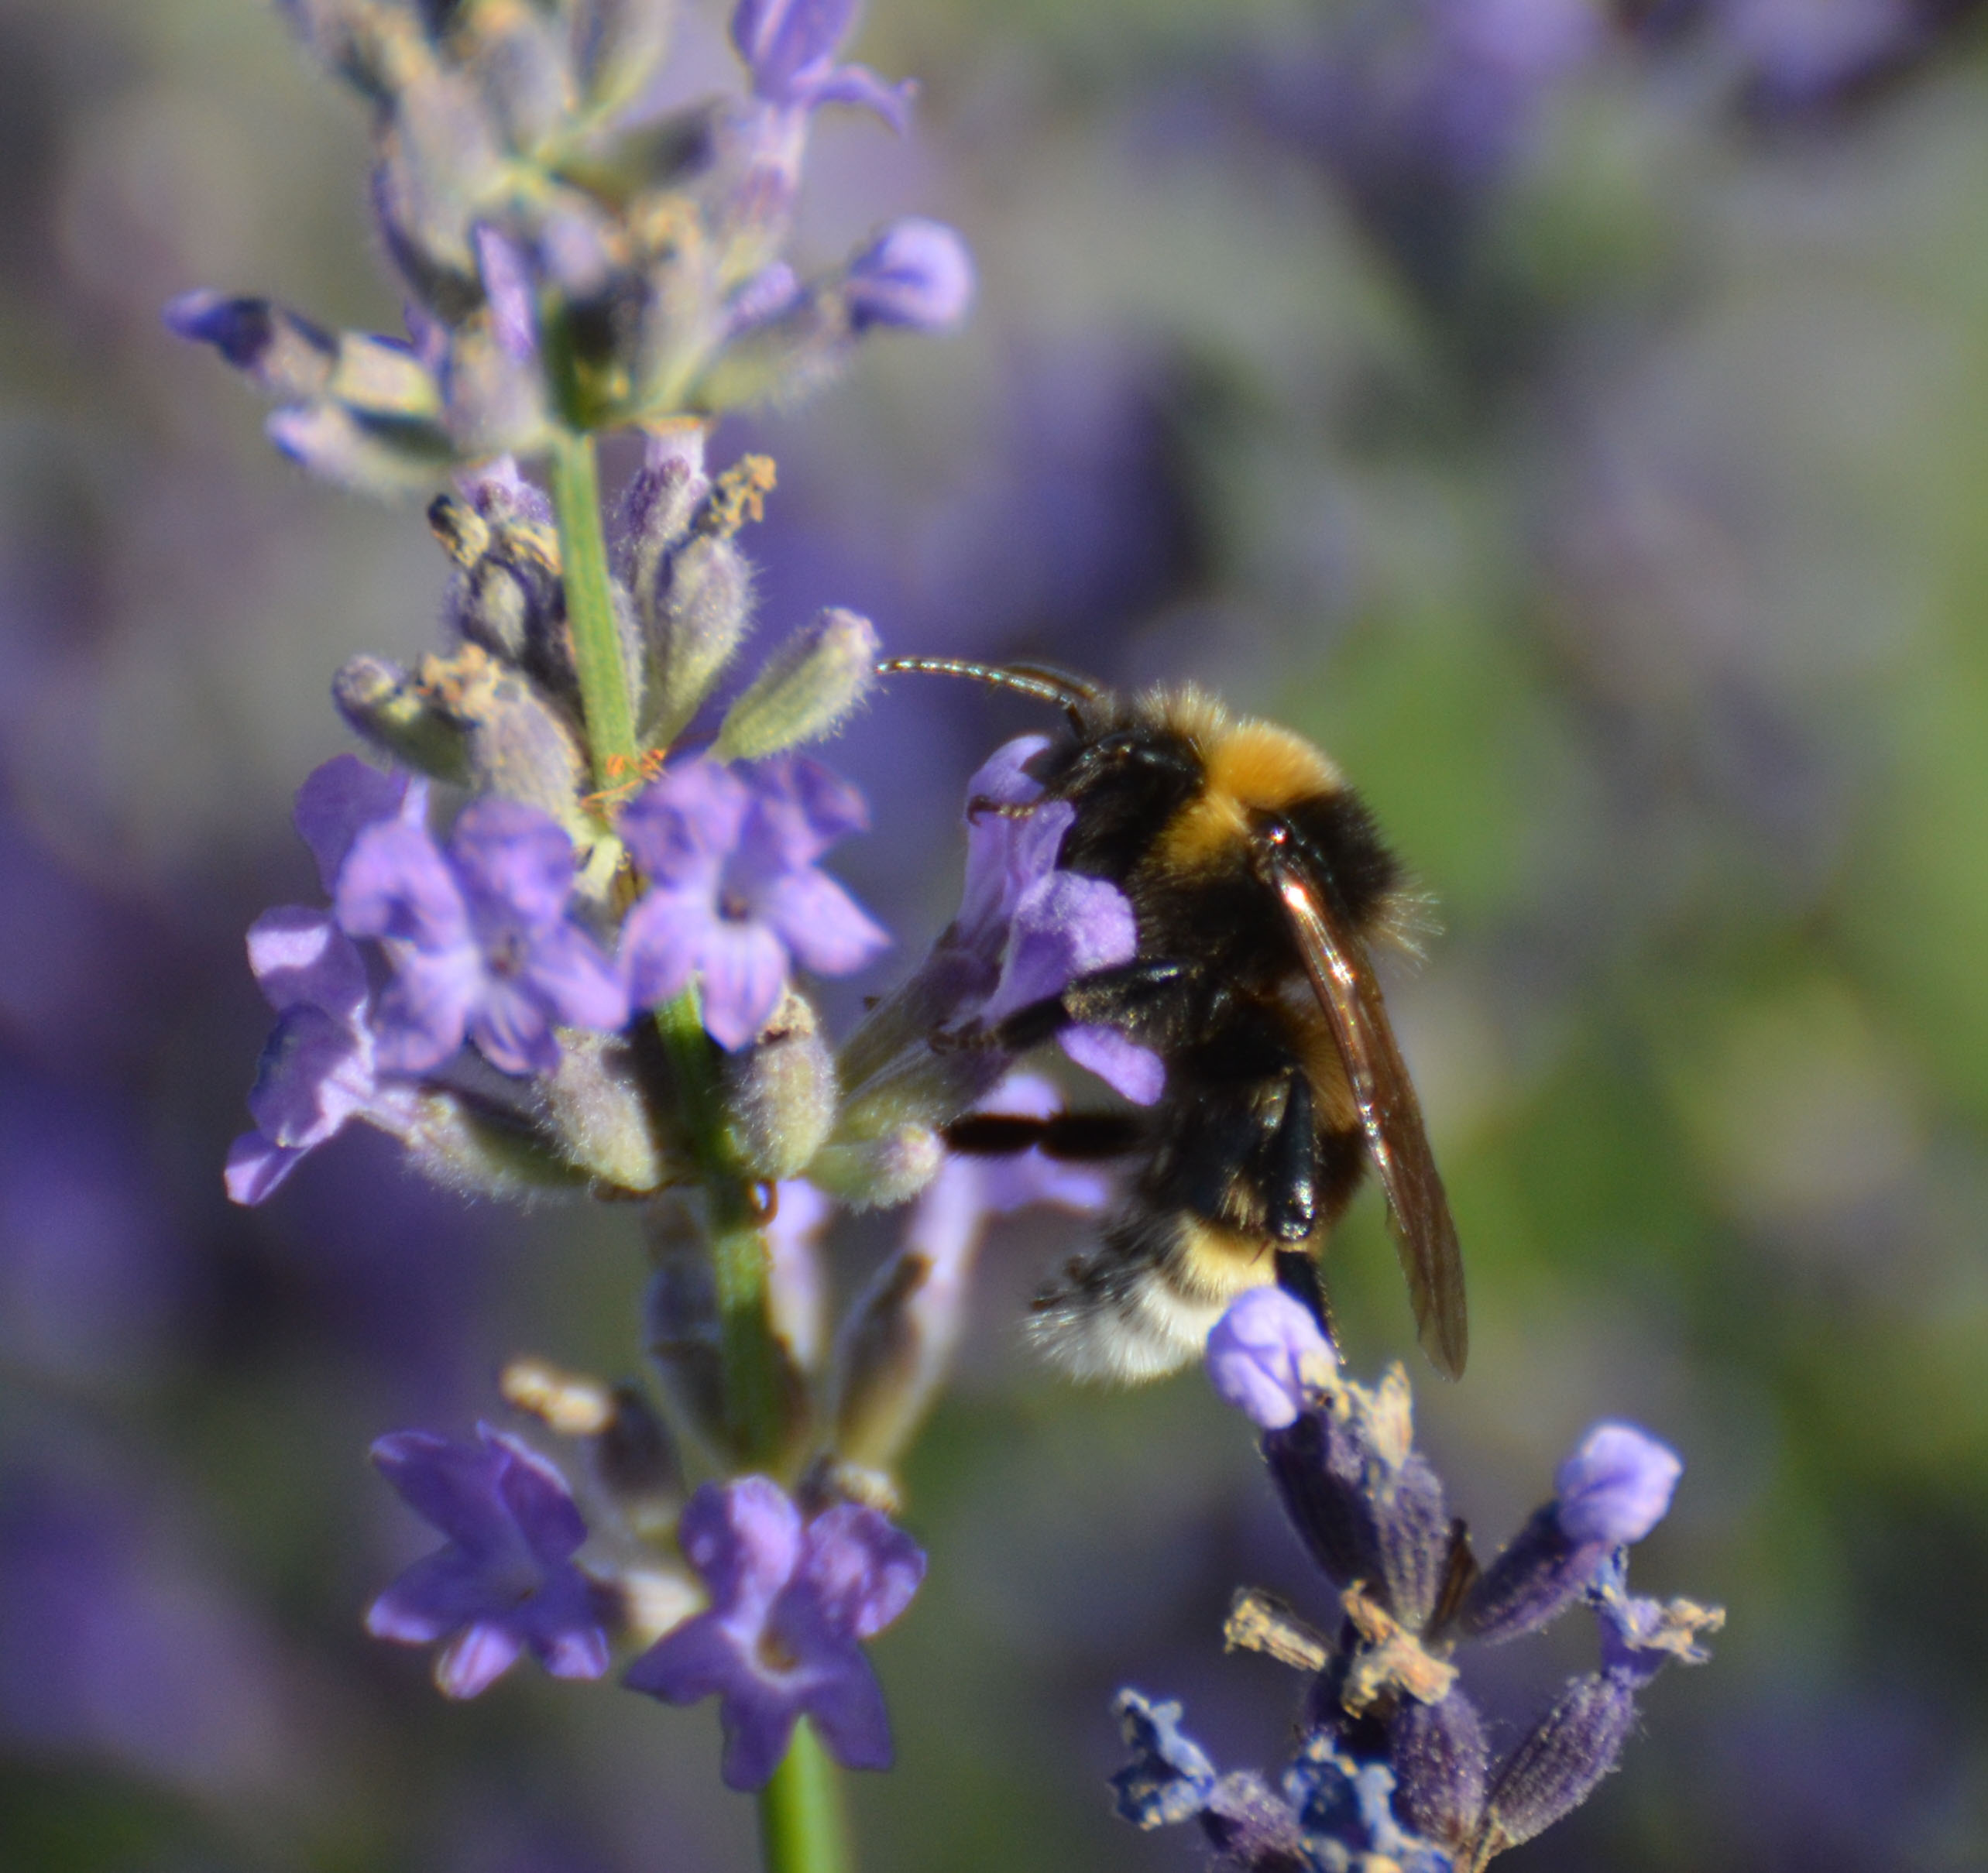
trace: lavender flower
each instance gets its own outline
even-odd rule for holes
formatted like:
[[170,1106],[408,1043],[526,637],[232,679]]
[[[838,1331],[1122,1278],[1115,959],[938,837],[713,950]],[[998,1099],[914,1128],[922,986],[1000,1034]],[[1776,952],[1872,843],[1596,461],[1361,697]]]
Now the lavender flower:
[[836,64],[835,53],[853,26],[857,0],[741,0],[731,16],[730,33],[733,44],[749,68],[754,94],[762,101],[787,111],[808,111],[832,103],[870,108],[897,130],[905,126],[912,86],[890,86],[865,67]]
[[[355,946],[324,911],[292,905],[267,911],[248,932],[249,959],[259,986],[280,1018],[264,1049],[249,1103],[257,1130],[237,1137],[229,1150],[225,1175],[228,1195],[238,1204],[258,1204],[273,1194],[304,1157],[359,1117],[403,1136],[414,1115],[414,1088],[383,1079],[371,1026],[371,1003],[364,963]],[[352,843],[367,827],[383,823],[418,828],[427,808],[426,784],[382,773],[349,754],[323,764],[307,778],[296,796],[295,824],[311,850],[328,891],[331,889]]]
[[[986,1027],[1033,1003],[1054,997],[1079,976],[1130,960],[1137,950],[1137,926],[1129,900],[1108,881],[1056,870],[1056,860],[1076,812],[1069,801],[1052,801],[1020,815],[976,809],[977,806],[1028,807],[1042,792],[1025,763],[1049,743],[1046,736],[1020,737],[997,750],[969,783],[967,867],[960,915],[946,940],[998,968],[993,985],[969,1017]],[[1159,1056],[1114,1029],[1095,1024],[1068,1027],[1058,1037],[1065,1053],[1135,1103],[1151,1104],[1163,1089],[1165,1069]]]
[[675,767],[637,798],[622,815],[619,829],[651,887],[624,922],[622,949],[634,1004],[652,1007],[700,980],[703,1024],[723,1047],[736,1050],[752,1040],[773,1014],[795,964],[827,976],[852,973],[886,948],[889,937],[816,863],[838,838],[867,823],[861,797],[813,760],[789,755],[738,770],[702,759]]
[[793,1502],[769,1479],[750,1475],[723,1486],[706,1484],[687,1507],[678,1532],[683,1550],[712,1593],[712,1607],[678,1627],[636,1661],[625,1678],[629,1686],[675,1704],[718,1695],[726,1739],[723,1779],[738,1790],[763,1787],[785,1754],[796,1720],[807,1715],[837,1758],[850,1768],[887,1768],[894,1755],[881,1689],[860,1645],[892,1622],[911,1601],[925,1573],[925,1555],[874,1509],[839,1503],[805,1524]]
[[382,996],[377,1016],[379,1061],[390,1070],[417,1072],[440,1065],[460,1048],[466,1033],[493,1065],[513,1074],[551,1072],[560,1058],[553,1023],[605,1030],[618,1029],[628,1019],[627,996],[613,964],[568,914],[574,875],[572,846],[565,832],[547,815],[516,801],[488,798],[477,800],[459,816],[445,852],[421,829],[396,821],[369,825],[356,839],[338,876],[336,913],[348,933],[382,938],[396,966],[395,982]]
[[411,1645],[447,1641],[436,1662],[437,1684],[450,1697],[473,1697],[504,1673],[527,1648],[554,1676],[593,1679],[603,1675],[608,1662],[606,1635],[596,1611],[595,1587],[571,1559],[586,1539],[586,1528],[563,1480],[551,1466],[512,1438],[479,1425],[480,1448],[418,1430],[392,1434],[374,1443],[373,1460],[408,1504],[450,1539],[447,1546],[407,1569],[372,1605],[366,1623],[373,1635]]

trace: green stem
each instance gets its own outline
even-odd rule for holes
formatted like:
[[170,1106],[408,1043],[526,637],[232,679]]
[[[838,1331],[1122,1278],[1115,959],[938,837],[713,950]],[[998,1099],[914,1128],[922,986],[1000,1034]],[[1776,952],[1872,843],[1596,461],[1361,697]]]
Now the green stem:
[[[768,1316],[768,1261],[761,1217],[726,1138],[714,1045],[704,1031],[695,986],[656,1013],[709,1206],[708,1226],[720,1310],[726,1416],[747,1467],[773,1468],[781,1453],[781,1367]],[[608,575],[594,445],[590,435],[561,431],[551,451],[551,480],[575,660],[597,786],[615,789],[638,778],[635,727]],[[849,1862],[835,1769],[806,1720],[797,1724],[791,1747],[761,1798],[763,1854],[767,1873],[843,1873]]]
[[850,1863],[845,1825],[834,1769],[809,1721],[804,1718],[797,1724],[790,1749],[760,1797],[763,1863],[770,1873],[844,1873]]
[[638,753],[635,725],[609,582],[592,436],[561,430],[551,447],[551,482],[560,540],[565,603],[596,786],[607,789],[637,779]]

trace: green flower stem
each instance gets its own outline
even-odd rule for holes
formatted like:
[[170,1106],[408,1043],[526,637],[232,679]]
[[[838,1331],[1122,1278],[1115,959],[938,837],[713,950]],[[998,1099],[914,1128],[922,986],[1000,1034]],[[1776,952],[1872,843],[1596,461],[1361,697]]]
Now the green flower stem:
[[850,1862],[836,1772],[810,1723],[804,1717],[796,1726],[790,1748],[761,1795],[760,1805],[763,1861],[770,1873],[843,1873]]
[[772,1469],[778,1457],[781,1426],[779,1359],[768,1320],[768,1256],[750,1186],[740,1176],[725,1134],[715,1080],[713,1045],[704,1031],[695,986],[658,1010],[657,1021],[669,1052],[694,1151],[704,1170],[709,1240],[713,1258],[720,1318],[726,1414],[735,1439],[749,1466]]
[[605,790],[633,781],[638,774],[636,729],[613,601],[601,516],[595,445],[592,436],[561,430],[550,454],[551,488],[560,540],[565,595],[596,784]]
[[[656,1013],[705,1189],[720,1315],[726,1415],[747,1468],[775,1469],[781,1442],[781,1366],[769,1321],[767,1252],[751,1185],[740,1174],[726,1134],[714,1046],[704,1031],[695,985]],[[589,435],[562,432],[551,452],[551,479],[575,659],[597,786],[614,790],[637,778],[636,734],[607,571],[594,445]],[[843,1873],[849,1860],[834,1767],[806,1720],[797,1724],[791,1747],[761,1796],[762,1851],[767,1873]]]

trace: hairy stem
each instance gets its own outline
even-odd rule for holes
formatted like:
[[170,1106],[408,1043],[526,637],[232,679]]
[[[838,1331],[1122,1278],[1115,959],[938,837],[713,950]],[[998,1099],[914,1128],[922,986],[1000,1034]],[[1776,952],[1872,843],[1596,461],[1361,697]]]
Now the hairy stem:
[[609,578],[594,443],[591,435],[561,431],[551,448],[551,480],[561,547],[565,602],[596,784],[605,790],[633,780],[638,774],[636,729]]

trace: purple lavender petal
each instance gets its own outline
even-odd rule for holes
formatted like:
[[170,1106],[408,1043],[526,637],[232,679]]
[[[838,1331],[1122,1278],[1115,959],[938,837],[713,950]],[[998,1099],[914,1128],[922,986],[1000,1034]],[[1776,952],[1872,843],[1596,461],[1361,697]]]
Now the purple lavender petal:
[[479,926],[515,923],[534,935],[560,922],[572,893],[574,852],[570,837],[550,816],[518,801],[488,797],[473,802],[458,818],[448,839],[448,857]]
[[537,346],[537,317],[531,276],[524,254],[515,243],[488,225],[479,225],[474,235],[479,268],[492,315],[493,329],[500,348],[513,360],[525,363],[535,355]]
[[948,329],[963,319],[976,290],[974,269],[964,243],[954,229],[921,218],[905,218],[888,225],[850,264],[843,289],[852,324],[858,332],[879,325],[929,332]]
[[523,985],[498,978],[486,982],[468,1021],[467,1032],[484,1057],[503,1072],[520,1075],[553,1072],[558,1066],[561,1051],[544,1007]]
[[724,317],[726,337],[730,338],[779,315],[793,304],[800,295],[799,283],[792,269],[784,262],[775,262],[739,288],[726,303]]
[[480,953],[466,942],[438,955],[424,955],[417,951],[400,959],[397,974],[379,997],[376,1011],[375,1059],[382,1070],[411,1075],[427,1072],[452,1057],[462,1046],[472,1014],[485,993],[485,979]]
[[894,130],[901,133],[908,125],[911,105],[917,91],[915,82],[907,80],[892,84],[868,68],[858,64],[836,67],[819,79],[802,81],[801,101],[813,109],[834,103],[871,110]]
[[829,1629],[867,1640],[892,1623],[909,1604],[925,1575],[927,1558],[915,1542],[873,1508],[845,1502],[833,1505],[814,1519],[807,1528],[791,1590],[811,1597]]
[[718,763],[698,759],[669,770],[638,794],[621,813],[617,829],[640,870],[657,885],[687,885],[713,881],[724,857],[736,849],[751,798],[747,786],[736,775]]
[[459,1442],[427,1431],[414,1430],[383,1435],[371,1447],[370,1458],[389,1483],[415,1512],[452,1540],[474,1550],[493,1547],[504,1538],[503,1515],[493,1494],[498,1470],[497,1456],[486,1443],[481,1446]]
[[683,992],[719,921],[709,900],[695,891],[652,889],[628,914],[623,927],[620,949],[631,1003],[638,1008],[654,1007]]
[[1667,1513],[1683,1466],[1675,1453],[1636,1427],[1624,1423],[1605,1422],[1595,1425],[1555,1473],[1556,1511],[1561,1528],[1569,1540],[1579,1545],[1595,1541],[1612,1546],[1641,1541]]
[[733,12],[730,30],[733,45],[750,70],[755,94],[774,103],[798,101],[791,89],[795,77],[818,69],[832,57],[853,25],[857,0],[741,0]]
[[1306,1308],[1280,1288],[1266,1286],[1250,1290],[1231,1305],[1209,1334],[1207,1352],[1207,1374],[1217,1395],[1264,1430],[1281,1430],[1294,1423],[1311,1401],[1306,1373],[1330,1372],[1337,1364],[1334,1351]]
[[1137,927],[1128,899],[1106,880],[1072,873],[1050,872],[1026,887],[1016,900],[1001,982],[980,1017],[990,1024],[1015,1011],[1059,994],[1072,980],[1091,972],[1129,961],[1137,951]]
[[367,825],[355,836],[336,879],[335,910],[340,924],[350,935],[402,940],[433,953],[449,951],[469,944],[469,914],[455,873],[425,832],[397,820]]
[[1157,1102],[1165,1088],[1166,1069],[1162,1056],[1116,1031],[1100,1026],[1089,1024],[1066,1028],[1058,1038],[1066,1056],[1091,1072],[1133,1103],[1148,1106]]
[[369,996],[365,968],[359,951],[324,910],[286,905],[268,911],[251,926],[246,938],[249,967],[266,999],[279,1014],[298,1007],[314,1008],[353,1023],[359,1019]]
[[451,1699],[466,1700],[477,1696],[512,1667],[524,1650],[524,1641],[514,1631],[497,1621],[479,1621],[471,1625],[445,1648],[438,1662],[435,1675],[438,1687]]
[[885,1771],[893,1765],[894,1753],[884,1698],[871,1666],[863,1654],[852,1648],[846,1653],[821,1664],[801,1700],[830,1751],[846,1767]]
[[800,966],[825,976],[845,976],[864,966],[891,946],[889,934],[867,916],[839,883],[820,870],[811,867],[777,878],[760,894],[757,908]]
[[625,1026],[630,1015],[629,995],[620,970],[587,934],[568,921],[562,921],[541,935],[532,946],[524,973],[532,993],[563,1025],[614,1031]]
[[715,1607],[724,1609],[765,1607],[791,1576],[802,1552],[802,1525],[798,1510],[777,1484],[763,1476],[750,1475],[723,1487],[709,1483],[699,1488],[683,1513],[678,1531],[679,1545],[712,1594]]
[[259,1130],[271,1144],[287,1149],[304,1151],[326,1141],[372,1099],[376,1084],[362,1035],[349,1021],[308,1006],[292,1008],[281,1017],[263,1050],[256,1079],[246,1102]]
[[760,925],[719,920],[712,925],[698,959],[702,978],[702,1021],[706,1031],[730,1051],[747,1045],[761,1031],[778,1005],[789,974],[788,955],[774,932]]
[[239,1135],[232,1141],[226,1157],[224,1175],[225,1188],[232,1202],[250,1207],[263,1202],[278,1189],[308,1151],[276,1146],[258,1131]]
[[756,763],[747,772],[754,811],[741,842],[754,868],[774,870],[810,866],[846,834],[867,829],[870,822],[867,806],[860,791],[820,763],[806,756],[789,753]]
[[[297,829],[314,854],[326,894],[335,892],[341,868],[356,835],[369,824],[406,816],[410,788],[406,775],[383,774],[354,755],[345,753],[322,764],[308,776],[297,792],[294,818]],[[418,787],[419,805],[425,808],[425,785]]]

